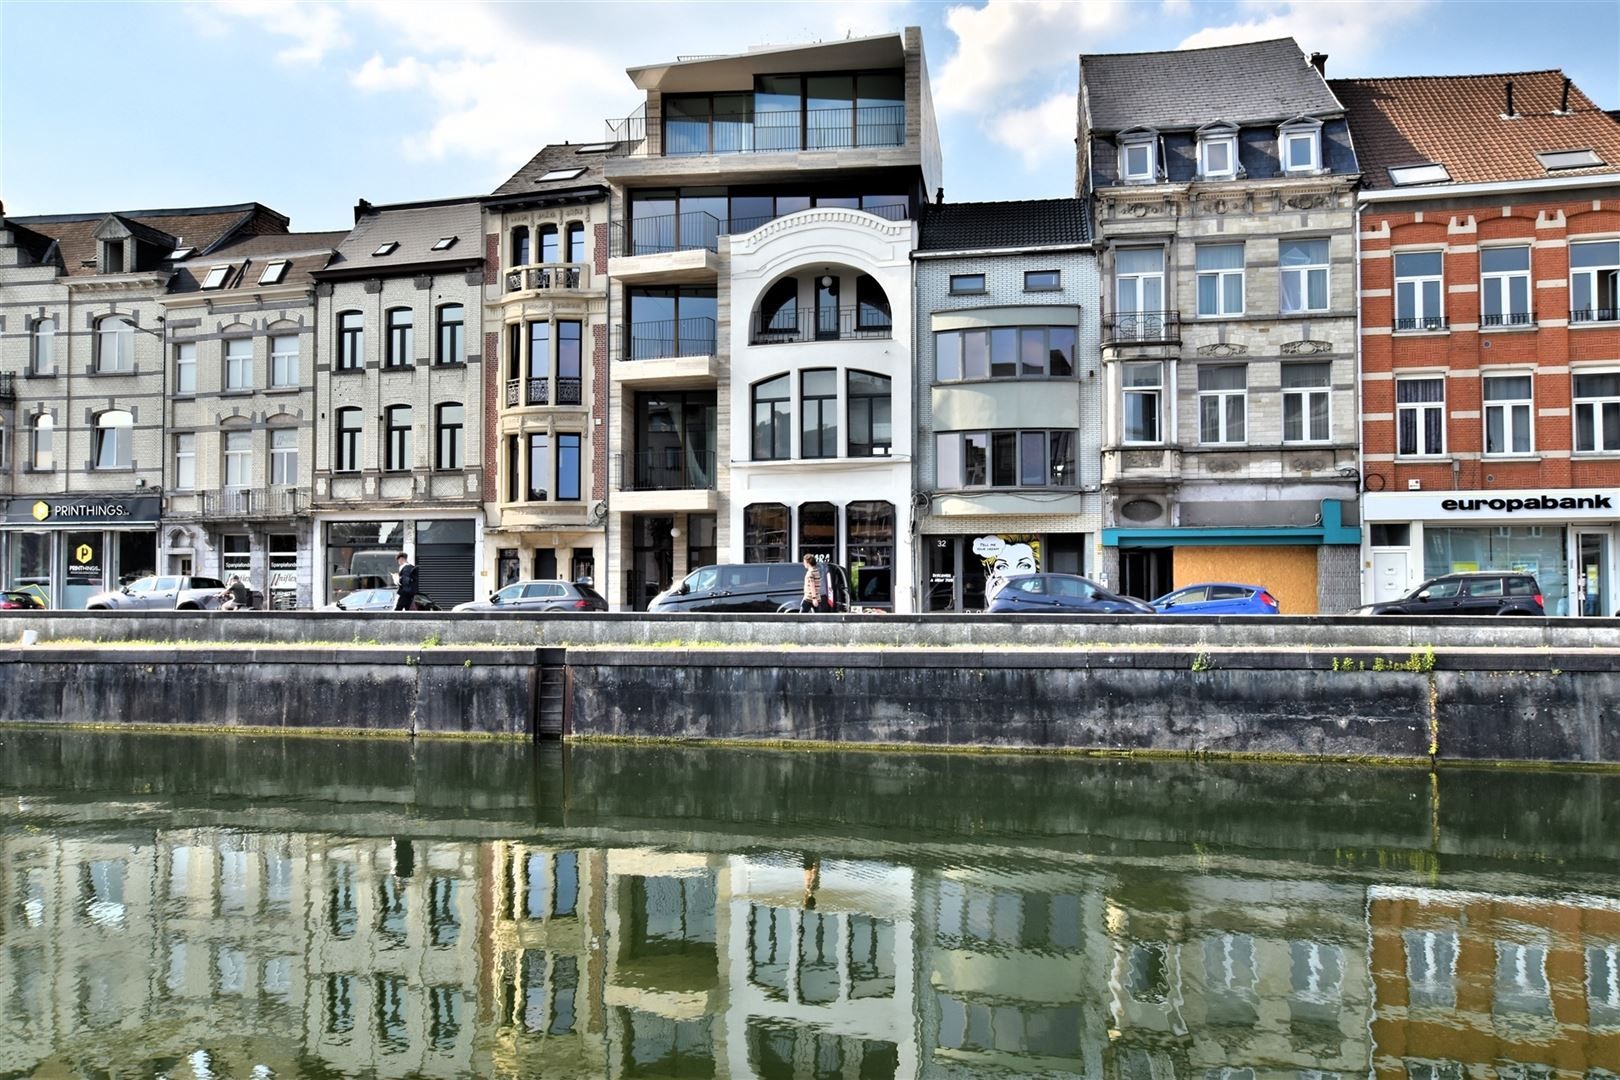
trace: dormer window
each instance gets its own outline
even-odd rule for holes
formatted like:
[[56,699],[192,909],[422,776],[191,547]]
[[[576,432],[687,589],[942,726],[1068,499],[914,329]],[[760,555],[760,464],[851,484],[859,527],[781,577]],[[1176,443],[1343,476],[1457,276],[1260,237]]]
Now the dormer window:
[[389,241],[379,246],[373,253],[373,257],[379,257],[386,256],[394,252],[400,244],[396,241]]
[[217,289],[223,286],[231,268],[229,265],[211,267],[203,282],[201,288],[206,290]]
[[1199,179],[1208,180],[1234,179],[1238,174],[1238,154],[1236,129],[1229,124],[1222,123],[1198,130]]
[[272,285],[280,283],[285,276],[289,263],[286,259],[276,259],[268,262],[258,279],[258,285]]
[[1282,163],[1285,172],[1315,172],[1320,168],[1319,131],[1293,131],[1282,134]]
[[1121,178],[1128,183],[1152,183],[1156,180],[1155,140],[1150,134],[1121,138],[1119,149]]
[[124,272],[124,243],[122,239],[105,241],[101,242],[101,251],[102,273],[111,274],[116,274]]

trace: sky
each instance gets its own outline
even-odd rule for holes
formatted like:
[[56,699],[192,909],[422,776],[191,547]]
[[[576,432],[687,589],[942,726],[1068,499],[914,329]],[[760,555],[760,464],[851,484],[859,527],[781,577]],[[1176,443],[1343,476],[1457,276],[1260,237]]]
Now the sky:
[[813,2],[524,3],[487,0],[240,0],[97,3],[0,1],[0,198],[10,215],[112,211],[259,201],[290,216],[296,231],[347,228],[358,198],[377,203],[489,193],[548,142],[601,140],[606,118],[628,116],[639,102],[624,69],[674,58],[922,27],[945,160],[945,190],[949,202],[1047,197],[1073,193],[1077,58],[1080,53],[1186,48],[1293,35],[1306,52],[1327,52],[1329,77],[1499,72],[1561,68],[1603,108],[1620,108],[1620,0],[1518,2],[1465,0],[990,0],[986,3],[832,0]]

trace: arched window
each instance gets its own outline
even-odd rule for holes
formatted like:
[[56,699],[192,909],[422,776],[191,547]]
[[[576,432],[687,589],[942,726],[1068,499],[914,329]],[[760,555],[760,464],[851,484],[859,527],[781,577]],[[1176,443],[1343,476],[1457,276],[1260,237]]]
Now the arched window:
[[392,405],[384,410],[385,422],[384,469],[388,471],[408,471],[413,466],[412,443],[412,408],[407,405]]
[[801,372],[801,458],[831,458],[839,456],[838,419],[838,382],[836,369],[826,368]]
[[516,226],[511,231],[511,254],[512,266],[518,267],[530,264],[530,235],[527,226]]
[[54,431],[54,421],[51,415],[44,413],[34,415],[31,423],[30,446],[31,467],[33,471],[51,471],[54,467],[53,443]]
[[750,563],[779,563],[789,561],[789,511],[786,505],[774,503],[748,505],[744,512],[745,535],[744,546],[744,561]]
[[895,512],[893,504],[881,501],[850,502],[845,508],[845,557],[851,578],[856,602],[862,606],[886,607],[893,605],[893,572],[895,552]]
[[93,468],[100,470],[125,469],[131,467],[132,459],[131,443],[134,418],[130,412],[123,410],[109,410],[96,416],[94,436]]
[[892,332],[892,316],[888,298],[875,279],[868,275],[859,275],[856,284],[856,299],[857,303],[856,330],[865,336],[878,337],[888,337]]
[[583,223],[575,222],[568,224],[566,229],[567,243],[567,261],[571,263],[583,263],[587,261],[585,239],[585,227]]
[[57,327],[54,319],[46,318],[37,321],[33,327],[30,364],[32,373],[39,375],[49,374],[54,371],[54,341]]
[[788,373],[756,383],[753,388],[753,461],[788,460],[791,456],[791,382]]
[[338,361],[337,366],[339,370],[359,370],[364,367],[363,340],[364,317],[360,311],[344,311],[338,315]]
[[557,227],[553,225],[545,225],[538,229],[540,263],[547,264],[559,262],[559,236]]
[[757,326],[757,337],[759,341],[791,340],[796,336],[798,329],[798,305],[799,281],[792,277],[779,280],[768,289],[761,301]]
[[384,365],[391,368],[406,367],[413,363],[413,313],[411,309],[402,307],[390,309],[385,313],[386,339],[386,347]]
[[435,468],[441,470],[453,470],[463,468],[464,426],[464,406],[459,403],[444,403],[436,406],[436,445]]
[[132,323],[126,316],[113,315],[101,319],[96,325],[96,370],[102,372],[128,372],[133,370],[133,350],[134,328]]
[[891,381],[889,377],[852,369],[847,375],[848,430],[848,453],[851,458],[889,454],[892,448]]
[[359,471],[361,467],[362,410],[356,406],[336,409],[334,471],[345,472]]
[[461,304],[444,304],[437,309],[437,348],[436,363],[441,364],[460,364],[465,362],[464,309]]

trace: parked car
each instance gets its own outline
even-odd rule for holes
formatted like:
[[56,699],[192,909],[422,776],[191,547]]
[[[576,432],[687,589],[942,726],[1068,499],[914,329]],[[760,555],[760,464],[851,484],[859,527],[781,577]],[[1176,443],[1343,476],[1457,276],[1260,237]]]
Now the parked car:
[[[648,611],[655,613],[784,613],[798,611],[803,595],[805,568],[801,563],[755,563],[714,565],[701,567],[651,601]],[[831,584],[835,612],[849,611],[851,591],[849,579],[845,568],[831,563],[820,563],[820,568]]]
[[[384,612],[393,610],[397,599],[397,589],[393,587],[362,589],[349,593],[334,603],[326,605],[322,610],[358,612]],[[414,601],[412,611],[438,611],[442,609],[426,595],[418,593]]]
[[16,590],[0,591],[0,610],[44,610],[47,606],[44,600],[31,592]]
[[453,611],[510,611],[543,612],[606,611],[610,608],[605,598],[586,585],[558,580],[533,580],[513,583],[491,594],[487,600],[466,602],[454,606]]
[[219,609],[225,584],[216,578],[174,575],[155,576],[147,575],[121,587],[91,596],[86,605],[88,610],[179,609],[188,610]]
[[1010,576],[985,608],[989,613],[1106,614],[1155,614],[1155,609],[1145,602],[1116,594],[1089,580],[1075,575],[1048,573]]
[[1226,583],[1204,583],[1177,589],[1151,602],[1152,608],[1163,614],[1190,615],[1223,615],[1227,614],[1278,615],[1281,607],[1275,597],[1263,586]]
[[1480,571],[1449,574],[1426,581],[1409,595],[1393,600],[1367,605],[1354,610],[1352,614],[1426,615],[1488,615],[1541,616],[1545,614],[1542,590],[1534,577],[1528,573]]

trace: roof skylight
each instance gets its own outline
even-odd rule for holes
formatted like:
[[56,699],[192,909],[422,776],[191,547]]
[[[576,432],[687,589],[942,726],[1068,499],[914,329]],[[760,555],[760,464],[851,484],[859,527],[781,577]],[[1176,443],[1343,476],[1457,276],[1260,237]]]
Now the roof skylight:
[[181,261],[189,257],[195,252],[196,248],[189,246],[183,246],[175,249],[167,258],[172,261]]
[[447,250],[457,242],[458,236],[447,236],[442,237],[433,244],[430,250],[435,252]]
[[216,289],[222,287],[231,269],[229,265],[211,267],[202,284],[202,289]]
[[1411,185],[1449,182],[1451,178],[1445,166],[1437,163],[1423,163],[1406,166],[1391,167],[1387,170],[1391,182],[1396,185]]
[[399,246],[398,241],[388,241],[373,251],[373,257],[379,257],[388,255],[395,251]]
[[575,149],[576,154],[587,154],[604,153],[612,149],[617,144],[610,142],[598,143],[584,144]]
[[569,169],[555,169],[548,172],[538,178],[537,182],[546,182],[573,179],[585,173],[583,166]]
[[280,283],[285,276],[290,260],[282,259],[273,259],[268,262],[256,282],[260,285],[271,285]]
[[1605,164],[1592,149],[1566,150],[1537,152],[1536,157],[1548,171],[1599,166]]

